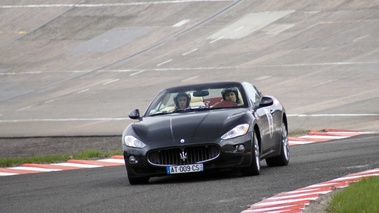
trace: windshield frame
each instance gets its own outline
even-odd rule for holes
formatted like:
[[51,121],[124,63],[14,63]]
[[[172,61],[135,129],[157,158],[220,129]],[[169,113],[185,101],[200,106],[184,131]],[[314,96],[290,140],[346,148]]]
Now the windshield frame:
[[[241,83],[237,82],[223,82],[221,83],[215,83],[203,84],[191,85],[176,87],[168,88],[163,90],[158,93],[144,113],[143,117],[157,116],[178,113],[198,111],[231,108],[243,108],[248,107],[248,103],[244,87]],[[203,97],[202,97],[204,105],[195,106],[191,106],[183,110],[169,111],[175,108],[173,104],[174,95],[185,92],[189,95],[191,94],[191,101],[194,97],[199,99],[199,96],[193,96],[193,92],[198,91],[209,91],[214,93],[220,91],[225,88],[237,88],[239,92],[238,96],[241,102],[242,103],[235,106],[221,107],[213,108],[212,105],[206,105],[207,98],[213,98],[217,97],[222,99],[221,91],[218,95],[216,94],[209,94]],[[205,95],[207,93],[198,93],[201,95]],[[167,111],[161,110],[166,107]]]

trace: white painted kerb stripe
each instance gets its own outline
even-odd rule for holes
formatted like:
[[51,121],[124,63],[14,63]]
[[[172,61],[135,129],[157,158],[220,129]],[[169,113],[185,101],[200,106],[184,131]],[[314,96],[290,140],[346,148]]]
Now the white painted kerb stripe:
[[96,165],[85,164],[69,163],[55,163],[57,164],[53,164],[51,165],[66,166],[72,167],[85,168],[95,168],[102,167],[104,166]]
[[314,143],[314,141],[289,141],[289,144],[292,145],[301,145],[305,144]]
[[8,176],[19,175],[19,173],[12,173],[0,172],[0,176]]
[[277,201],[267,202],[263,202],[255,204],[253,205],[256,206],[266,206],[275,205],[284,204],[292,202],[307,201],[311,200],[315,200],[319,197],[317,196],[310,198],[295,199],[291,199],[283,201]]
[[125,164],[125,161],[122,159],[102,159],[97,161],[104,162],[117,163],[121,164]]
[[267,207],[255,209],[251,209],[242,211],[242,213],[268,213],[266,212],[273,213],[279,213],[283,212],[283,209],[286,210],[292,206],[293,205],[282,205],[284,206],[272,207]]
[[49,169],[45,168],[29,167],[25,167],[19,166],[21,167],[12,167],[7,169],[11,169],[22,170],[33,171],[48,172],[55,171],[61,171],[61,169]]
[[325,194],[333,190],[326,190],[326,191],[314,193],[303,193],[292,195],[294,194],[290,195],[287,195],[271,197],[266,200],[286,200],[291,198],[295,198],[305,196],[314,195],[318,196],[318,194]]
[[347,136],[332,136],[316,135],[308,135],[299,137],[300,138],[315,139],[343,139],[349,137]]

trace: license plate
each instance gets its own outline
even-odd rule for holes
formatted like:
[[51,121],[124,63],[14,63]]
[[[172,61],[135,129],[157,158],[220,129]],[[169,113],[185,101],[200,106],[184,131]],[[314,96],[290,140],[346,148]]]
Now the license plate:
[[178,174],[187,173],[198,172],[202,172],[204,170],[203,165],[204,164],[192,164],[188,165],[172,166],[167,166],[166,168],[167,174]]

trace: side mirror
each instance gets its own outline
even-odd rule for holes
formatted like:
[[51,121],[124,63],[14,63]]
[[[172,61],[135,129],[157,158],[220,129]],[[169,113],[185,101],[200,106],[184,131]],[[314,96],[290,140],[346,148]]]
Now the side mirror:
[[263,98],[262,96],[261,103],[260,101],[259,107],[264,107],[268,106],[273,105],[273,99],[269,97],[264,96]]
[[141,120],[140,113],[138,109],[136,109],[132,110],[129,114],[129,118],[133,119],[137,119]]

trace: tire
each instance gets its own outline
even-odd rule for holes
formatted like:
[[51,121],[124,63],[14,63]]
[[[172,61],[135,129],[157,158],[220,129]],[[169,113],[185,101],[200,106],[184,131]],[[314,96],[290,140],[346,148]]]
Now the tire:
[[150,177],[137,177],[130,174],[131,172],[130,173],[128,168],[127,167],[127,172],[129,183],[132,185],[143,184],[147,184],[149,181]]
[[281,147],[280,153],[278,156],[266,159],[266,162],[269,167],[281,166],[285,166],[288,165],[289,161],[289,151],[288,134],[288,130],[284,122],[282,122],[281,127],[282,133],[281,135],[281,139],[280,143]]
[[254,132],[253,139],[251,155],[251,162],[249,166],[245,168],[242,168],[241,171],[244,176],[250,176],[259,175],[260,173],[260,149],[256,132]]

